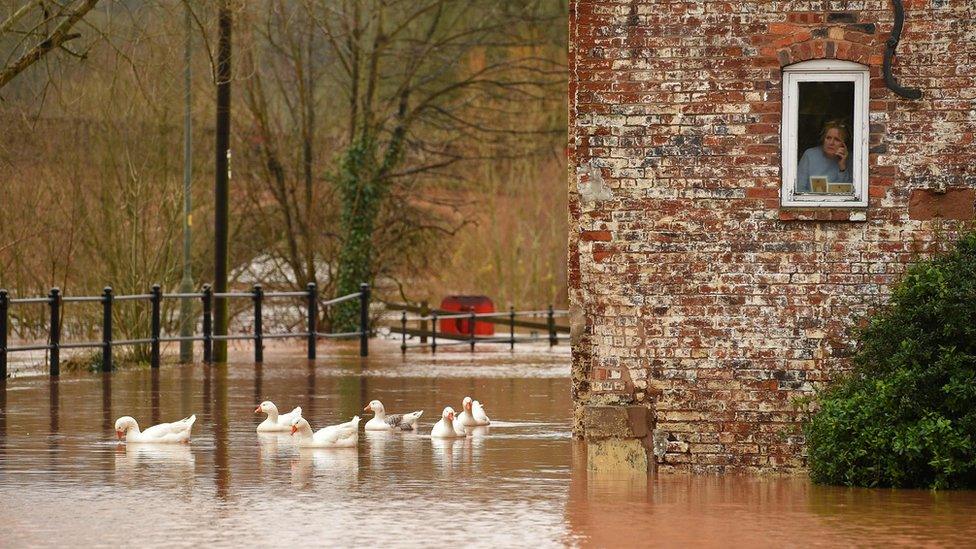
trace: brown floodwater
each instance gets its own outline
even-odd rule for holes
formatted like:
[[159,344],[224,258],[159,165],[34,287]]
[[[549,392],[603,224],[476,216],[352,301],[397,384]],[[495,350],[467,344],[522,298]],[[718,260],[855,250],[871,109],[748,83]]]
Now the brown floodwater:
[[[570,439],[569,357],[565,351],[448,353],[411,352],[404,359],[394,346],[378,342],[368,360],[356,358],[354,348],[321,348],[317,362],[306,362],[300,350],[270,352],[263,367],[242,361],[220,366],[165,366],[157,371],[130,369],[108,374],[72,374],[53,382],[44,377],[11,379],[0,393],[0,541],[2,547],[217,544],[239,546],[495,546],[845,546],[886,545],[963,546],[976,544],[976,492],[857,490],[813,486],[803,478],[663,475],[646,478],[587,475],[583,445]],[[375,397],[391,412],[425,409],[419,433],[362,434],[358,449],[298,450],[288,435],[257,435],[253,429],[263,419],[252,412],[259,401],[269,398],[285,411],[299,404],[314,428],[348,420]],[[132,414],[144,426],[197,414],[190,445],[126,445],[114,441],[114,419]],[[426,437],[444,405],[458,407],[466,394],[483,401],[494,423],[489,432],[446,443]]]

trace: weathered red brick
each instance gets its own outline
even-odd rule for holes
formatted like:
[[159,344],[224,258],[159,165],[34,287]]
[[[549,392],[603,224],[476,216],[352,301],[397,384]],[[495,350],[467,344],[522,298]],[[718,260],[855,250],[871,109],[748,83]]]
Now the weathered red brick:
[[604,230],[591,230],[587,231],[581,231],[581,241],[611,241],[611,235],[610,231]]
[[[792,403],[849,366],[852,330],[913,260],[939,250],[939,243],[965,226],[976,204],[970,153],[976,127],[971,117],[976,71],[968,47],[966,2],[935,7],[921,0],[905,3],[910,14],[894,68],[903,85],[923,87],[923,101],[904,100],[885,87],[881,69],[886,33],[894,21],[888,3],[858,3],[864,10],[791,11],[810,3],[760,2],[747,12],[730,0],[707,0],[698,3],[643,0],[572,0],[570,75],[570,299],[584,314],[573,356],[574,375],[587,382],[574,384],[574,401],[579,409],[597,395],[599,403],[646,406],[654,412],[657,429],[670,439],[658,470],[790,469],[803,466],[803,437],[798,427],[805,416]],[[869,207],[784,209],[779,206],[782,66],[821,56],[858,62],[870,68]],[[597,178],[606,192],[594,196],[580,192]],[[632,5],[642,14],[637,25],[626,22]],[[581,415],[576,415],[575,434],[581,435]]]

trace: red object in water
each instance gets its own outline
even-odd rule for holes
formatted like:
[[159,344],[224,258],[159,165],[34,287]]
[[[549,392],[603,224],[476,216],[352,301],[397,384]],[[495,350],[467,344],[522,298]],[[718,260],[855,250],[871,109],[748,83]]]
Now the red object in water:
[[[494,303],[486,296],[480,295],[474,296],[456,295],[444,297],[440,305],[440,309],[445,311],[460,312],[495,313]],[[470,335],[470,320],[465,318],[452,318],[438,321],[439,325],[439,332],[447,334],[459,334]],[[482,321],[474,321],[475,335],[494,335],[494,324]]]

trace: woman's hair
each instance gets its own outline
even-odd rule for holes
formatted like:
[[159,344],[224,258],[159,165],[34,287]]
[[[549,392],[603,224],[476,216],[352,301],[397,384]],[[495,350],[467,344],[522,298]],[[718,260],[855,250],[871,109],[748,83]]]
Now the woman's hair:
[[840,132],[842,140],[845,144],[849,142],[850,136],[846,122],[841,119],[836,119],[825,122],[820,135],[820,142],[822,144],[829,130],[836,129]]

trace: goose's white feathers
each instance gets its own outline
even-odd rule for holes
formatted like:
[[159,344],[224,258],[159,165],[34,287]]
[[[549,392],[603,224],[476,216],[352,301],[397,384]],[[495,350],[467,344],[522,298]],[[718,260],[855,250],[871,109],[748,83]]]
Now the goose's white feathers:
[[189,441],[192,427],[196,419],[195,414],[175,422],[159,424],[148,428],[144,431],[140,431],[138,424],[131,416],[123,416],[116,421],[115,428],[118,439],[124,439],[128,443],[146,442],[165,443],[181,443]]
[[460,434],[456,429],[454,424],[455,418],[454,411],[451,407],[447,407],[443,410],[441,418],[434,426],[430,436],[433,438],[455,438],[464,437],[463,428]]
[[323,428],[314,432],[306,420],[300,417],[295,419],[291,428],[292,434],[300,436],[299,447],[338,448],[354,447],[358,445],[359,432],[358,427],[360,420],[360,416],[356,416],[348,422]]
[[302,407],[296,407],[292,411],[285,414],[279,414],[278,410],[274,403],[270,401],[264,401],[255,408],[255,413],[263,413],[267,414],[267,418],[255,428],[259,432],[289,432],[294,421],[302,416]]
[[472,416],[479,426],[485,426],[490,425],[490,420],[486,413],[482,404],[479,401],[475,400],[472,403]]
[[457,436],[462,437],[466,436],[466,429],[460,416],[459,415],[454,417],[452,424],[453,427]]
[[365,430],[370,431],[411,430],[416,429],[417,423],[419,419],[423,414],[423,410],[416,411],[406,414],[395,414],[387,415],[383,404],[377,400],[373,400],[364,407],[364,411],[374,411],[374,416],[365,424]]
[[462,402],[462,411],[458,416],[460,424],[467,429],[475,427],[488,425],[490,423],[480,404],[477,405],[480,410],[480,416],[484,419],[479,419],[475,414],[474,405],[478,402],[469,397],[465,396]]

